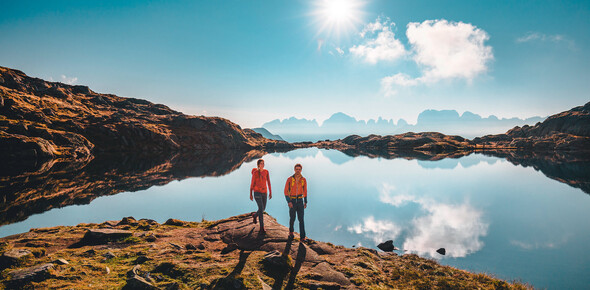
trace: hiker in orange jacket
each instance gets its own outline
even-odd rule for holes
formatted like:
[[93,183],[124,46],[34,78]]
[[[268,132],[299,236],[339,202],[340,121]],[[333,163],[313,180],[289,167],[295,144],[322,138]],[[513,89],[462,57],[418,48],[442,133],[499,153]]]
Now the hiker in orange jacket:
[[301,175],[302,169],[302,165],[297,163],[294,167],[295,174],[289,177],[286,182],[284,192],[287,203],[288,201],[290,219],[289,224],[289,238],[293,238],[295,216],[297,215],[299,225],[301,242],[307,240],[305,232],[304,219],[304,210],[307,205],[307,183],[305,178]]
[[260,233],[265,233],[263,214],[266,206],[267,200],[267,183],[268,185],[269,199],[272,199],[272,192],[269,174],[268,170],[264,169],[264,160],[260,158],[257,162],[257,168],[252,168],[252,176],[250,190],[250,201],[255,199],[258,206],[258,210],[256,213],[252,213],[253,223],[256,224],[258,216],[260,222]]

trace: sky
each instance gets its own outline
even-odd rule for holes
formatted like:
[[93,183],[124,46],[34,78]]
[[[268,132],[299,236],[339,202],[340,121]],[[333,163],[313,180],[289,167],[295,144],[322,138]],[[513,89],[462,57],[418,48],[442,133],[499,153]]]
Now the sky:
[[12,1],[0,0],[0,65],[21,70],[30,76],[67,83],[87,85],[96,92],[146,99],[192,115],[221,116],[247,128],[258,127],[271,120],[291,117],[315,119],[320,123],[334,113],[343,112],[358,119],[404,119],[414,124],[419,113],[427,109],[469,111],[483,116],[516,117],[548,116],[590,102],[590,1],[509,1],[505,0],[457,1],[333,0],[257,1]]

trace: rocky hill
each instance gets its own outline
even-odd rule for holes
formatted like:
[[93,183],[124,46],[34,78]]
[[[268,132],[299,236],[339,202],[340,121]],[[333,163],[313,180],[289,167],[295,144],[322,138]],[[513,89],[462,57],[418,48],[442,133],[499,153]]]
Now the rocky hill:
[[290,144],[281,141],[269,140],[251,130],[243,130],[237,125],[225,119],[217,117],[191,116],[172,110],[166,106],[139,99],[120,97],[115,95],[97,93],[85,86],[64,84],[30,77],[18,70],[0,67],[0,158],[9,162],[19,163],[23,160],[59,158],[73,160],[81,160],[92,158],[94,152],[150,152],[154,153],[183,151],[220,149],[291,148]]
[[0,268],[3,274],[0,281],[5,287],[15,289],[57,288],[62,289],[281,289],[514,289],[527,289],[523,284],[511,284],[484,274],[476,274],[439,264],[435,261],[421,258],[413,254],[398,255],[392,252],[382,252],[362,247],[354,249],[318,241],[303,243],[297,237],[288,239],[288,229],[280,224],[273,218],[265,214],[266,234],[260,234],[258,226],[253,224],[250,213],[218,221],[187,222],[171,219],[162,224],[152,220],[127,217],[119,221],[108,221],[101,224],[81,224],[77,226],[32,229],[28,232],[0,239]]
[[539,151],[590,151],[590,102],[584,105],[548,117],[545,121],[537,123],[533,126],[526,125],[522,127],[515,127],[503,134],[489,135],[473,139],[474,143],[488,147],[514,148],[517,149]]

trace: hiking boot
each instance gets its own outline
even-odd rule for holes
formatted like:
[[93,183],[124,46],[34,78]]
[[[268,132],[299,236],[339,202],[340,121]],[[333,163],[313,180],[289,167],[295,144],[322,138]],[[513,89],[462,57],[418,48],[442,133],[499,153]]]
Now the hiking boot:
[[253,221],[254,224],[257,224],[257,218],[256,213],[252,213]]

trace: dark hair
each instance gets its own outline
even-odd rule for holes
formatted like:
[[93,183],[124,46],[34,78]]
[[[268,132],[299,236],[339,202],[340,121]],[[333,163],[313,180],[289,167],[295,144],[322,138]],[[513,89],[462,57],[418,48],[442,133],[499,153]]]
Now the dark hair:
[[302,169],[302,165],[298,163],[298,165],[297,163],[294,167],[295,170],[298,166],[299,167]]
[[259,164],[265,161],[263,159],[259,159],[257,162],[257,165],[261,165]]

